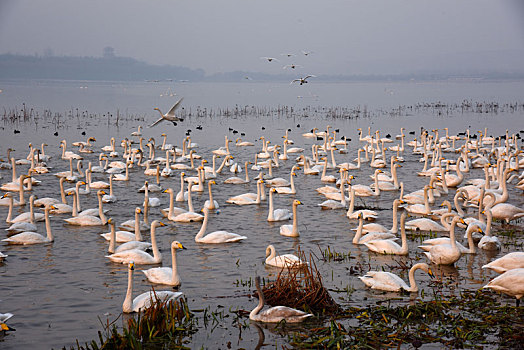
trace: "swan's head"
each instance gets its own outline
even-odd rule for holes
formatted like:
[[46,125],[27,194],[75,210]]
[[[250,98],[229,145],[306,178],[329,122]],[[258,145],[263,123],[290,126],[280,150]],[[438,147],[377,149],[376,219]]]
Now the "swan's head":
[[266,258],[271,254],[271,251],[275,248],[271,245],[267,245],[269,246],[266,249],[266,250],[265,254]]
[[74,191],[68,191],[66,194],[66,196],[74,195],[76,192]]
[[160,109],[156,107],[155,106],[154,110],[160,111]]
[[134,263],[135,262],[131,261],[128,266],[129,270],[133,271],[134,269]]
[[1,198],[3,199],[4,198],[9,197],[12,195],[10,193],[7,193],[3,194]]
[[170,188],[163,190],[162,193],[171,193],[172,191],[172,189]]
[[208,183],[212,184],[216,184],[215,180],[212,180]]
[[298,200],[294,200],[293,203],[295,205],[302,205],[303,203],[302,202]]
[[109,218],[108,220],[108,224],[112,225],[114,222],[113,218]]
[[171,248],[174,249],[182,249],[182,250],[186,249],[181,243],[177,241],[173,241],[171,245]]
[[105,191],[101,190],[100,189],[97,193],[97,195],[101,196],[107,194]]
[[135,213],[138,214],[142,213],[142,212],[141,208],[137,207],[135,210]]

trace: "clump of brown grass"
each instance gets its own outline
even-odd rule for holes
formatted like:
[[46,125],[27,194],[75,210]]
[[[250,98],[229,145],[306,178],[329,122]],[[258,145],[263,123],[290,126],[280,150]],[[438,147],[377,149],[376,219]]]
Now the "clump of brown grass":
[[[263,288],[266,303],[275,306],[279,305],[308,310],[314,313],[330,314],[335,313],[340,310],[340,306],[335,302],[327,290],[323,285],[321,276],[310,254],[308,264],[300,268],[283,268],[278,275],[276,280],[267,284]],[[305,255],[302,251],[297,254],[302,261],[306,261]]]

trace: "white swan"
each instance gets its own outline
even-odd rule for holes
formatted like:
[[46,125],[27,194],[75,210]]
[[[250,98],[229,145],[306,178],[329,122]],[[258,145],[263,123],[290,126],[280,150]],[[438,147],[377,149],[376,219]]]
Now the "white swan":
[[[478,232],[483,233],[483,230],[476,224],[469,224],[466,231],[466,235],[468,242],[468,249],[457,241],[456,244],[462,254],[476,254],[476,250],[475,245],[473,238],[473,233]],[[450,244],[450,238],[446,237],[435,238],[426,240],[422,242],[422,246],[418,247],[428,252],[432,246],[440,244]]]
[[276,323],[284,321],[288,323],[299,323],[314,315],[298,310],[284,306],[276,306],[266,310],[260,311],[264,306],[265,302],[263,291],[260,286],[260,278],[258,275],[255,279],[255,284],[257,289],[259,301],[258,305],[252,310],[249,316],[250,320],[261,322],[272,323]]
[[364,219],[363,214],[359,212],[358,216],[359,224],[356,230],[355,236],[353,237],[352,244],[364,244],[371,241],[375,240],[384,239],[393,239],[397,236],[391,232],[378,232],[368,231],[363,238],[362,235],[363,231],[362,231]]
[[50,243],[54,241],[53,235],[52,234],[50,221],[49,216],[49,211],[54,207],[51,205],[47,205],[45,208],[45,215],[46,237],[36,232],[27,231],[19,233],[10,237],[1,240],[10,244],[17,244],[26,245],[42,243]]
[[[99,207],[98,205],[98,217],[90,215],[80,215],[72,218],[64,219],[68,224],[82,226],[88,226],[107,225],[107,219],[104,213],[103,208],[102,196],[107,193],[100,189],[97,193]],[[78,202],[78,197],[77,200]]]
[[269,205],[267,221],[273,222],[278,221],[283,221],[290,220],[292,217],[292,213],[287,209],[274,209],[273,198],[273,194],[274,192],[275,194],[276,190],[275,188],[271,188],[269,192]]
[[140,213],[142,212],[141,209],[137,207],[135,210],[135,232],[133,233],[126,231],[116,231],[115,228],[115,224],[113,220],[108,220],[108,224],[110,224],[111,232],[107,233],[99,234],[108,241],[110,242],[113,231],[115,230],[115,243],[122,243],[132,241],[142,241],[143,239],[141,235],[140,227],[136,223],[138,219],[139,222]]
[[[217,201],[213,199],[213,197],[211,185],[215,185],[217,183],[213,180],[212,180],[208,182],[208,187],[209,199],[205,201],[204,206],[211,210],[220,208],[219,207],[219,205]],[[247,173],[247,167],[246,169],[246,175]]]
[[113,219],[109,217],[108,222],[111,228],[109,243],[108,253],[112,254],[127,250],[136,249],[143,250],[145,251],[151,248],[151,243],[139,241],[142,237],[139,230],[135,232],[134,240],[126,242],[120,245],[115,249],[117,239],[116,237],[117,233],[115,228],[115,224]]
[[516,268],[508,271],[493,279],[486,285],[482,288],[489,288],[496,291],[501,292],[508,295],[516,297],[516,304],[518,308],[520,303],[520,299],[524,294],[524,268]]
[[497,236],[491,236],[492,222],[492,213],[489,205],[483,212],[486,216],[486,229],[484,235],[478,243],[478,247],[485,250],[497,250],[501,249],[501,243]]
[[350,194],[350,202],[349,207],[346,213],[346,216],[350,219],[359,219],[359,215],[362,215],[363,220],[370,220],[370,221],[374,220],[378,218],[378,214],[376,211],[365,209],[354,211],[355,201],[355,191],[353,187],[354,186],[349,185],[348,189]]
[[174,300],[179,297],[183,294],[182,292],[162,291],[151,291],[143,293],[132,299],[133,291],[133,279],[134,263],[130,261],[128,271],[128,284],[126,296],[123,303],[123,313],[139,312],[142,310],[149,308],[152,304],[152,302],[161,301],[169,301]]
[[34,212],[34,201],[36,197],[35,195],[31,195],[29,200],[30,204],[30,210],[31,211],[20,214],[14,218],[11,218],[13,209],[12,205],[9,206],[8,217],[6,218],[6,222],[12,224],[24,222],[33,222],[43,221],[44,219],[44,214]]
[[292,254],[276,255],[275,249],[273,245],[269,245],[266,249],[266,258],[265,262],[266,266],[270,266],[282,268],[299,268],[308,264],[301,260],[296,256]]
[[210,244],[227,243],[237,242],[246,239],[248,237],[239,235],[235,233],[224,231],[215,231],[210,233],[206,235],[206,231],[209,218],[209,208],[203,208],[204,215],[204,219],[201,227],[199,231],[195,237],[195,242],[200,243]]
[[[404,204],[405,202],[399,199],[395,199],[393,202],[392,223],[392,228],[388,230],[385,226],[376,223],[372,223],[364,224],[362,228],[362,233],[373,232],[389,232],[395,234],[398,232],[398,208],[400,204]],[[351,230],[358,230],[355,228]],[[406,225],[407,227],[407,222]]]
[[127,250],[123,251],[107,256],[111,261],[126,264],[124,263],[136,262],[136,264],[157,264],[162,262],[162,256],[158,248],[156,240],[156,228],[160,226],[165,226],[165,224],[160,221],[156,220],[151,223],[151,240],[153,253],[153,257],[148,253],[138,249]]
[[227,203],[239,205],[245,205],[260,204],[261,200],[261,191],[265,191],[264,190],[263,186],[264,180],[260,179],[257,182],[257,194],[251,193],[247,193],[231,197],[225,201]]
[[188,194],[187,198],[188,206],[188,211],[180,214],[172,218],[167,218],[169,219],[176,222],[197,222],[202,221],[204,220],[204,216],[198,213],[194,212],[194,209],[192,201],[192,182],[189,182],[188,187]]
[[524,252],[511,252],[502,257],[495,260],[487,264],[482,266],[483,269],[490,269],[500,274],[512,269],[519,268],[524,268]]
[[296,194],[297,191],[296,190],[294,182],[294,177],[297,176],[295,171],[290,174],[290,187],[286,186],[274,187],[277,193],[282,194]]
[[167,208],[161,209],[161,211],[162,215],[170,220],[171,220],[178,215],[187,212],[187,210],[179,207],[175,207],[174,204],[174,191],[172,188],[168,188],[161,192],[165,193],[169,193],[169,207]]
[[450,232],[450,244],[440,244],[432,246],[428,251],[424,253],[430,261],[438,265],[451,265],[460,259],[461,253],[459,249],[456,244],[455,235],[455,227],[458,222],[465,224],[464,220],[456,215],[451,223]]
[[177,241],[173,241],[171,244],[172,267],[157,267],[148,269],[142,271],[150,282],[157,284],[162,284],[174,286],[179,286],[181,282],[177,267],[177,263],[176,254],[177,249],[186,249],[181,243]]
[[378,290],[399,292],[403,289],[408,292],[418,292],[419,289],[415,280],[415,276],[414,275],[416,270],[421,269],[433,277],[433,273],[427,264],[423,263],[419,263],[414,265],[413,265],[409,272],[409,286],[399,277],[393,273],[381,271],[368,271],[365,276],[360,276],[359,279],[367,286]]
[[352,189],[354,189],[356,197],[357,196],[363,197],[372,196],[379,196],[380,194],[380,189],[378,185],[378,174],[383,172],[379,169],[376,169],[374,173],[375,180],[374,181],[374,189],[373,189],[369,186],[364,185],[360,184],[355,185],[351,185]]
[[405,229],[405,222],[407,214],[406,212],[402,212],[400,220],[401,232],[401,246],[392,239],[382,239],[369,241],[363,244],[371,251],[381,254],[404,255],[408,255],[409,251]]
[[139,207],[135,207],[135,219],[127,220],[121,223],[118,227],[120,229],[126,231],[136,232],[137,228],[137,222],[138,224],[138,230],[147,230],[151,227],[145,223],[147,222],[139,220],[139,214],[144,213],[144,217],[146,212],[142,211]]
[[284,236],[293,237],[298,237],[299,235],[298,226],[298,222],[297,209],[298,205],[302,205],[301,201],[294,199],[292,208],[293,214],[293,224],[291,225],[284,225],[280,226],[280,234]]
[[225,184],[245,184],[250,182],[248,171],[248,164],[250,164],[251,163],[246,161],[245,164],[245,178],[241,178],[236,176],[230,177],[225,180],[224,181]]

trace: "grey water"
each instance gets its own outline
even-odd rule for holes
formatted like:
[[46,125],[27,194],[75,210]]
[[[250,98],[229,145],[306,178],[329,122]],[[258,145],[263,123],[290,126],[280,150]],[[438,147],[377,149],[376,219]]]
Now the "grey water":
[[[123,138],[138,139],[129,135],[140,125],[146,127],[158,118],[157,106],[165,112],[181,97],[185,120],[176,126],[163,122],[156,127],[142,129],[144,140],[154,138],[158,146],[166,132],[168,142],[180,147],[189,128],[192,142],[199,143],[196,152],[211,163],[212,150],[224,145],[224,135],[234,140],[238,137],[255,143],[255,147],[230,147],[236,162],[252,161],[261,148],[260,136],[264,136],[274,144],[281,144],[285,130],[290,129],[289,138],[309,156],[315,140],[303,138],[301,134],[315,127],[324,130],[328,124],[349,139],[348,154],[336,154],[337,162],[353,161],[361,144],[357,128],[379,130],[381,137],[399,134],[401,126],[406,129],[406,141],[411,141],[423,126],[426,130],[439,129],[441,137],[447,127],[452,136],[469,128],[473,134],[487,127],[489,135],[497,136],[524,130],[524,110],[509,105],[521,105],[524,82],[460,81],[416,82],[312,83],[302,86],[279,83],[179,83],[63,81],[0,81],[0,114],[3,118],[0,130],[0,158],[4,158],[9,147],[14,148],[12,155],[17,159],[26,159],[29,145],[47,144],[46,153],[53,156],[48,165],[53,167],[50,173],[34,176],[43,183],[32,190],[39,197],[58,197],[58,178],[51,174],[69,169],[69,163],[61,158],[60,141],[74,142],[96,136],[95,153],[84,154],[84,169],[89,161],[97,166],[99,149],[115,137],[118,145]],[[369,268],[402,273],[398,266],[424,260],[416,239],[410,238],[410,253],[408,257],[379,256],[351,243],[356,222],[348,220],[344,211],[323,211],[316,205],[325,199],[313,190],[323,185],[318,176],[306,176],[300,170],[295,178],[298,192],[295,196],[278,195],[275,199],[275,208],[290,208],[294,197],[303,202],[298,211],[300,238],[294,239],[279,235],[279,223],[267,223],[267,202],[253,206],[237,206],[224,203],[229,196],[256,191],[254,182],[247,185],[225,185],[222,180],[233,175],[227,168],[216,180],[213,195],[220,205],[220,213],[211,214],[208,231],[225,230],[245,235],[249,239],[237,244],[202,245],[194,242],[200,223],[175,223],[162,218],[159,209],[168,206],[168,194],[155,193],[163,205],[151,209],[150,220],[161,219],[168,225],[159,229],[157,235],[165,266],[170,266],[170,242],[178,239],[187,249],[177,254],[183,292],[193,310],[252,310],[258,299],[250,297],[255,286],[241,284],[258,275],[273,280],[280,271],[263,266],[267,244],[274,244],[278,254],[291,253],[297,249],[320,256],[324,249],[351,254],[350,262],[316,261],[324,282],[336,301],[345,306],[361,306],[392,298],[396,304],[410,303],[415,297],[429,299],[428,293],[410,296],[370,291],[349,271],[350,267],[364,266],[363,273]],[[59,348],[93,340],[108,320],[122,324],[120,316],[127,285],[127,266],[108,262],[106,241],[98,235],[109,231],[108,227],[78,227],[66,225],[63,215],[55,215],[50,219],[55,239],[53,244],[29,246],[0,245],[0,251],[9,256],[0,266],[0,312],[16,314],[8,323],[17,330],[0,339],[2,349],[41,348]],[[496,253],[483,252],[461,258],[454,269],[438,270],[454,282],[448,293],[458,293],[461,289],[476,290],[496,275],[480,269],[482,265],[512,250],[511,244]],[[231,340],[234,347],[252,347],[260,335],[257,327],[251,326],[241,332],[230,317],[222,319],[218,325],[203,327],[194,335],[190,347],[223,348]],[[130,181],[114,183],[117,202],[105,206],[117,223],[134,218],[133,209],[143,203],[143,194],[137,192],[146,180],[155,181],[133,166]],[[403,166],[398,172],[407,193],[422,188],[428,179],[414,175],[423,165],[407,146]],[[362,199],[357,204],[380,208],[378,222],[389,227],[392,219],[391,203],[399,194],[395,191],[382,193],[379,197]],[[370,185],[373,170],[366,162],[360,170],[353,171],[354,183]],[[135,272],[134,295],[150,290],[151,286],[142,275],[140,266]],[[296,156],[291,157],[273,172],[275,177],[288,178]],[[286,344],[285,334],[265,330],[267,344]],[[180,179],[178,170],[175,176],[161,179],[161,186],[179,191]],[[510,186],[510,203],[522,207],[524,203],[522,192]],[[97,207],[96,193],[81,196],[83,209]],[[26,121],[9,119],[9,114],[23,109],[32,113]],[[431,291],[429,276],[420,273],[416,275],[422,290]],[[206,192],[194,194],[195,208],[201,208],[208,196]],[[0,171],[1,183],[11,182],[11,169]],[[483,178],[483,170],[473,169],[465,178]],[[93,174],[93,181],[108,181],[107,174]],[[17,168],[18,175],[28,171],[28,165],[22,165]],[[445,199],[452,200],[451,193],[436,200],[435,207]],[[7,207],[0,207],[0,218],[7,217]],[[465,100],[474,105],[468,109],[460,108]],[[493,103],[500,107],[487,110],[485,106]],[[508,298],[501,297],[501,302],[513,302]],[[170,288],[155,285],[157,290]],[[40,232],[44,232],[43,224],[39,223]],[[0,228],[8,225],[2,219]],[[27,206],[14,212],[27,211]],[[258,172],[250,171],[251,179]]]

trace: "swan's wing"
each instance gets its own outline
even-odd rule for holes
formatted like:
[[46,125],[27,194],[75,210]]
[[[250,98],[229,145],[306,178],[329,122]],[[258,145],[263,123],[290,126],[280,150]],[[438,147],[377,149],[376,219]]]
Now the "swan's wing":
[[365,276],[359,277],[364,283],[373,289],[383,290],[388,291],[398,291],[405,286],[408,287],[405,283],[401,278],[396,275],[389,272],[377,271],[369,271]]
[[147,127],[149,127],[149,128],[153,127],[165,119],[162,117],[160,118],[156,121]]
[[155,268],[151,268],[146,270],[142,270],[142,271],[150,282],[163,284],[170,284],[172,281],[172,268],[168,267],[157,267]]
[[167,115],[172,116],[174,116],[174,114],[176,110],[179,106],[183,99],[182,97],[181,99],[179,99],[167,113]]
[[182,295],[182,292],[160,291],[152,292],[154,291],[150,291],[141,294],[134,298],[133,303],[133,311],[138,312],[143,309],[147,308],[151,306],[151,302],[158,300],[165,301],[174,299]]
[[2,313],[4,314],[0,314],[0,322],[2,322],[2,323],[6,321],[15,315],[11,314],[12,313]]
[[314,75],[308,75],[303,79],[305,80],[311,77],[317,77]]
[[202,238],[202,242],[207,243],[227,243],[234,242],[242,240],[247,239],[247,237],[243,236],[233,233],[225,231],[216,231],[208,234]]

